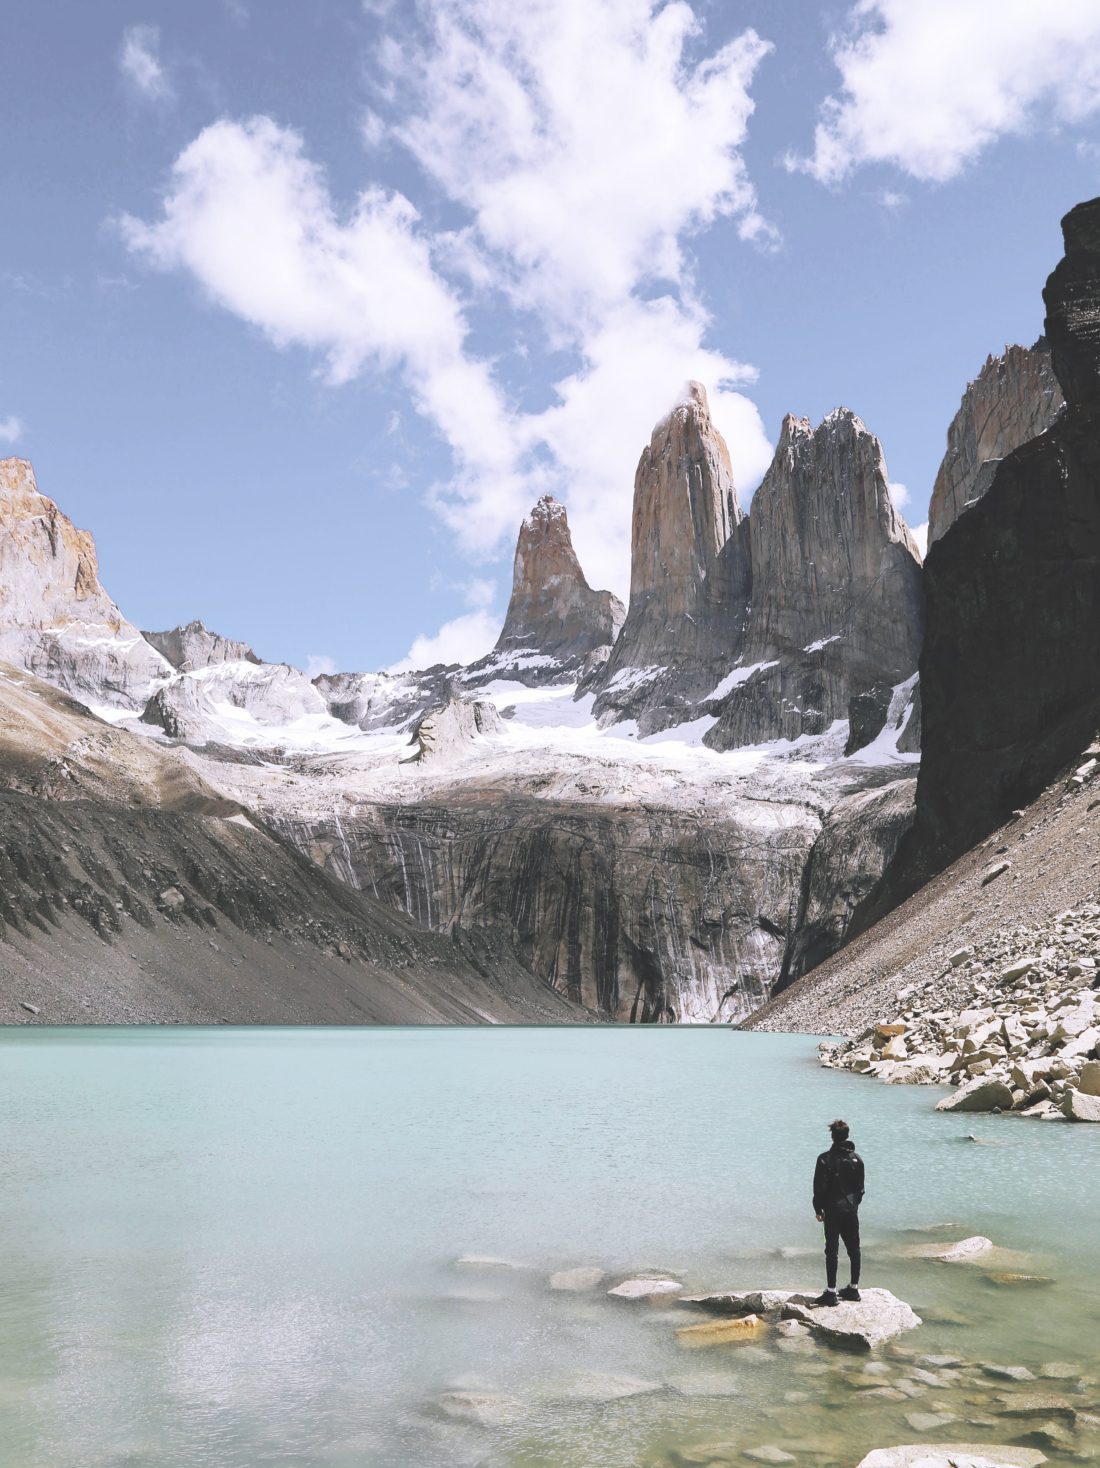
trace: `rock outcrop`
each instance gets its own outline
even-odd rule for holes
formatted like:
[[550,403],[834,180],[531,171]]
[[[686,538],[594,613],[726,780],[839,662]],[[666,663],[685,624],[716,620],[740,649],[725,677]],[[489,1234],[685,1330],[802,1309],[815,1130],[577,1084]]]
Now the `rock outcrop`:
[[592,681],[597,715],[606,718],[636,717],[643,735],[682,721],[737,658],[751,592],[751,570],[747,535],[741,528],[744,519],[736,494],[727,445],[712,420],[704,387],[691,382],[686,397],[655,428],[637,466],[633,508],[630,600],[625,622],[608,661]]
[[329,718],[325,701],[305,674],[287,665],[252,662],[216,662],[194,672],[179,674],[157,689],[141,713],[141,722],[158,727],[171,737],[199,745],[214,742],[249,744],[278,743],[287,726]]
[[[849,719],[852,703],[876,688],[892,690],[914,674],[921,645],[922,623],[921,560],[914,540],[891,500],[881,445],[852,411],[838,408],[815,429],[806,418],[785,417],[773,462],[754,498],[749,522],[752,598],[740,659],[732,660],[728,691],[721,684],[712,697],[720,719],[706,739],[713,748],[726,749],[770,739],[822,734],[836,721]],[[879,730],[864,719],[864,734],[872,738]],[[882,723],[890,701],[883,697]]]
[[893,894],[902,896],[999,825],[1012,809],[1026,804],[1084,749],[1100,723],[1100,199],[1080,205],[1062,220],[1067,253],[1045,285],[1046,333],[1068,406],[1051,428],[1001,461],[988,491],[932,548],[926,567],[927,632],[921,660],[923,751],[914,830],[901,849]]
[[461,752],[462,748],[485,736],[499,732],[502,726],[500,717],[493,703],[471,699],[452,698],[444,707],[426,715],[417,722],[409,742],[415,751],[404,762],[418,763],[427,759],[442,759]]
[[27,669],[88,702],[134,709],[142,707],[156,682],[173,672],[168,663],[125,618],[100,584],[95,544],[90,532],[77,529],[52,500],[39,492],[31,463],[20,458],[0,459],[0,659]]
[[143,632],[144,637],[178,672],[190,672],[221,663],[242,661],[258,665],[262,662],[247,644],[225,638],[207,629],[201,620],[194,620],[188,624],[163,632]]
[[574,679],[590,654],[613,643],[626,615],[621,602],[609,591],[593,590],[587,583],[574,550],[565,509],[552,495],[543,496],[521,524],[515,553],[511,597],[503,627],[492,654],[467,668],[463,681],[470,686],[496,677],[534,684]]
[[976,379],[969,383],[947,434],[947,449],[937,474],[929,507],[928,546],[941,538],[960,515],[980,499],[991,485],[999,461],[1049,428],[1064,406],[1063,394],[1052,365],[1047,339],[1041,337],[1030,349],[1019,345],[1007,346],[1000,357],[989,356]]

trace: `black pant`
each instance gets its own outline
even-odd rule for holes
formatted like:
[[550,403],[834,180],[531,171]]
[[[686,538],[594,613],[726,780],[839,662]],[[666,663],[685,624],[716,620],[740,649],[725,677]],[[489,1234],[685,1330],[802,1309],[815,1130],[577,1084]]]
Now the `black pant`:
[[860,1277],[861,1259],[858,1210],[854,1209],[827,1209],[824,1213],[825,1251],[827,1287],[834,1290],[836,1286],[839,1250],[839,1242],[843,1241],[850,1263],[852,1285],[858,1285]]

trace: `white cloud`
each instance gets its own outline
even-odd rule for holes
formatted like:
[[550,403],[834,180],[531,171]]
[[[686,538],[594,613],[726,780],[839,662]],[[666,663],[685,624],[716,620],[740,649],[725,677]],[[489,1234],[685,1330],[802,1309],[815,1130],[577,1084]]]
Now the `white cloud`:
[[221,121],[206,128],[175,161],[160,220],[150,224],[126,215],[119,222],[126,244],[157,268],[189,270],[213,300],[259,328],[280,347],[296,342],[324,354],[329,382],[343,384],[369,366],[402,370],[420,410],[435,422],[458,455],[462,472],[481,474],[490,483],[506,479],[515,459],[515,437],[487,367],[465,355],[466,324],[454,293],[432,267],[428,245],[418,229],[418,213],[404,196],[374,188],[365,190],[342,218],[332,200],[322,170],[305,156],[300,136],[263,116],[244,123]]
[[471,578],[462,588],[464,598],[468,606],[478,609],[488,609],[496,598],[496,583],[488,578]]
[[910,492],[907,486],[900,482],[890,481],[888,486],[891,497],[896,508],[900,511],[910,502]]
[[447,193],[473,210],[483,245],[507,267],[503,283],[520,305],[536,308],[572,336],[582,318],[628,296],[642,280],[682,280],[685,265],[679,236],[724,216],[736,216],[748,236],[762,231],[756,197],[739,151],[753,107],[748,85],[770,46],[750,30],[698,62],[688,62],[684,51],[698,39],[699,25],[686,2],[657,6],[653,0],[559,0],[544,6],[515,5],[513,0],[433,0],[431,42],[421,49],[390,46],[381,55],[393,78],[412,91],[414,110],[398,132],[423,167]]
[[[558,0],[548,6],[516,6],[509,0],[425,0],[429,37],[419,47],[381,41],[378,107],[399,109],[401,125],[367,123],[365,142],[393,136],[414,153],[425,175],[468,220],[435,234],[404,195],[370,186],[342,208],[298,134],[265,117],[211,124],[177,158],[156,221],[120,220],[125,243],[157,269],[188,271],[208,296],[282,346],[298,344],[322,356],[328,381],[336,385],[366,371],[400,372],[415,407],[452,448],[455,469],[428,497],[454,533],[456,550],[480,557],[510,545],[522,514],[548,488],[567,502],[589,580],[625,593],[634,465],[656,419],[690,376],[707,383],[717,423],[727,431],[741,490],[753,488],[772,454],[756,410],[735,388],[752,380],[752,370],[704,344],[710,317],[695,295],[688,240],[722,217],[746,239],[771,240],[739,151],[753,108],[748,86],[769,46],[750,31],[707,56],[692,8],[681,0]],[[531,351],[527,373],[536,382],[535,352],[548,347],[568,354],[573,367],[553,385],[545,409],[518,411],[505,394],[497,367],[472,353],[462,286],[479,300],[501,295],[514,309],[517,344]]]
[[433,635],[421,633],[415,638],[406,656],[385,670],[393,673],[422,669],[441,663],[470,663],[490,652],[496,641],[502,625],[500,618],[484,610],[474,610],[447,622]]
[[0,422],[0,443],[13,444],[21,437],[23,430],[23,425],[17,417],[12,415]]
[[165,69],[159,58],[159,30],[151,25],[133,25],[124,32],[118,56],[118,64],[124,76],[132,87],[145,98],[156,101],[168,100],[174,93]]
[[1046,6],[1027,0],[860,0],[849,11],[847,33],[833,41],[833,55],[841,75],[841,91],[824,102],[810,157],[788,159],[788,167],[804,169],[824,183],[837,183],[862,163],[892,163],[919,180],[949,180],[1001,136],[1028,133],[1047,123],[1079,123],[1100,109],[1100,9],[1095,0],[1062,0]]
[[928,532],[929,526],[927,521],[918,526],[911,526],[910,530],[913,537],[916,542],[921,555],[922,559],[927,555],[928,541]]
[[313,653],[307,656],[305,672],[310,679],[323,675],[330,675],[338,672],[337,664],[331,656]]

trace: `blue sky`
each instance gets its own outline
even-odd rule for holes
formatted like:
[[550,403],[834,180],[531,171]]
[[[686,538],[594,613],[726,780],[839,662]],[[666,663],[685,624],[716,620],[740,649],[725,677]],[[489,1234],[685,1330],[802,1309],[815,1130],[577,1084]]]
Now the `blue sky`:
[[844,403],[880,437],[910,524],[921,524],[951,415],[987,353],[1040,333],[1042,283],[1060,254],[1059,216],[1100,189],[1100,5],[1064,0],[1054,16],[1020,0],[875,0],[810,7],[798,0],[554,0],[368,0],[197,0],[180,4],[42,1],[3,9],[0,449],[33,459],[41,488],[97,537],[104,583],[132,621],[157,630],[197,616],[274,660],[355,670],[485,651],[506,604],[517,520],[546,488],[566,500],[588,579],[625,593],[633,468],[651,426],[693,374],[706,381],[747,504],[787,410],[817,419]]

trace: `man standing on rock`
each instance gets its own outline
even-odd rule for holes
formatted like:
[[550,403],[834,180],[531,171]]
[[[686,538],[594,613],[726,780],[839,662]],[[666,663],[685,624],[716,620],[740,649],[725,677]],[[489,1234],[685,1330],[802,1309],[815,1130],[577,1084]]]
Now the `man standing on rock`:
[[[849,1124],[839,1119],[830,1123],[832,1146],[817,1158],[813,1186],[813,1205],[817,1221],[824,1223],[827,1287],[812,1303],[817,1306],[836,1306],[839,1300],[859,1301],[861,1297],[858,1287],[861,1262],[858,1209],[864,1194],[864,1165],[849,1137]],[[850,1262],[851,1283],[838,1294],[836,1288],[839,1248],[842,1239]]]

